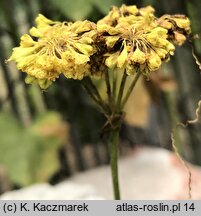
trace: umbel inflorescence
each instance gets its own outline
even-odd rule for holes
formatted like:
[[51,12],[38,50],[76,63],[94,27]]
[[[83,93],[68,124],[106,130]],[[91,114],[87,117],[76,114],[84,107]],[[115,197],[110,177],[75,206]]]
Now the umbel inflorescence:
[[[26,34],[21,37],[21,42],[19,47],[14,48],[11,56],[7,61],[15,61],[18,69],[27,74],[26,83],[38,83],[42,89],[46,89],[62,74],[67,78],[79,80],[87,92],[100,108],[107,120],[102,129],[102,134],[106,135],[109,146],[110,157],[114,194],[115,199],[120,199],[120,193],[118,179],[118,168],[117,164],[118,152],[118,144],[119,132],[124,115],[123,108],[138,80],[141,75],[149,76],[151,72],[158,70],[164,62],[167,62],[174,53],[176,45],[182,45],[186,40],[191,32],[189,19],[183,15],[165,15],[159,18],[154,15],[154,9],[150,6],[139,9],[135,6],[129,6],[123,5],[119,8],[114,6],[107,16],[95,23],[89,21],[65,22],[58,22],[50,20],[39,14],[36,20],[36,27],[30,28],[30,35]],[[104,78],[106,86],[107,98],[103,99],[91,77]],[[128,79],[131,79],[129,86],[125,88]]]
[[27,74],[26,83],[38,83],[42,89],[46,89],[62,74],[67,78],[77,79],[80,80],[88,76],[95,76],[101,78],[108,69],[123,71],[129,76],[138,72],[148,76],[150,72],[158,70],[163,62],[167,62],[174,53],[175,45],[182,45],[190,33],[190,22],[188,18],[183,15],[165,15],[159,18],[154,15],[154,9],[150,6],[139,9],[135,6],[129,6],[123,5],[119,8],[113,7],[107,16],[95,23],[89,21],[63,22],[58,22],[50,20],[39,14],[36,20],[36,26],[29,30],[30,35],[26,34],[21,37],[21,42],[19,47],[14,48],[11,56],[7,61],[15,61],[18,69]]

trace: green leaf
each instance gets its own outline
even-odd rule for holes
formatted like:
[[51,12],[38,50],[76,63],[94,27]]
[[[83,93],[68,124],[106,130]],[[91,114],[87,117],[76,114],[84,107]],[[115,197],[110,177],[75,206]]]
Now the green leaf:
[[92,4],[90,0],[61,0],[57,1],[53,0],[49,0],[52,4],[53,5],[59,9],[64,15],[68,17],[74,21],[81,20],[85,19],[89,15],[92,10]]
[[102,13],[106,15],[109,11],[112,6],[121,6],[121,5],[123,1],[121,0],[91,0],[92,4],[98,8]]
[[[56,133],[52,133],[52,125],[57,127],[59,131],[61,128],[55,125],[60,125],[61,120],[56,113],[47,113],[39,118],[33,126],[29,128],[23,128],[15,119],[10,113],[0,113],[0,132],[1,136],[0,143],[0,165],[3,165],[6,169],[9,177],[12,182],[18,185],[24,186],[31,184],[35,182],[46,181],[50,178],[55,171],[59,169],[59,163],[57,155],[58,149],[61,145],[61,141],[58,137]],[[45,127],[45,131],[51,131],[43,135],[39,133],[39,128],[41,132],[41,130]]]

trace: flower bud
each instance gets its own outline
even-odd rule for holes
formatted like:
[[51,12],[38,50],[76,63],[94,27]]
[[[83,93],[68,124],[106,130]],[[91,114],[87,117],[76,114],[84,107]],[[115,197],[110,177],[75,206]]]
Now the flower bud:
[[37,20],[35,20],[38,27],[40,27],[51,24],[54,24],[55,22],[47,18],[41,14],[39,14],[36,19]]
[[82,53],[89,56],[92,54],[93,54],[94,49],[93,48],[91,45],[79,43],[75,43],[73,44],[74,46],[75,47]]
[[149,6],[143,8],[141,8],[140,11],[143,15],[148,14],[154,13],[155,11],[155,9],[153,7]]
[[156,52],[152,51],[151,51],[148,61],[148,66],[151,72],[152,71],[158,70],[161,64],[161,60],[159,56],[158,56]]
[[183,29],[187,31],[191,30],[190,29],[190,20],[189,19],[185,17],[186,18],[173,18],[173,19],[176,23],[178,27]]
[[132,75],[136,72],[135,67],[135,66],[131,64],[127,64],[126,69],[126,74],[128,75]]
[[158,37],[167,38],[167,36],[168,30],[164,28],[160,27],[157,27],[153,29],[150,34],[154,35],[152,36],[156,38],[158,35]]
[[42,90],[43,88],[44,90],[48,88],[52,83],[52,81],[45,79],[40,79],[39,78],[38,83]]
[[90,37],[84,37],[80,39],[79,42],[86,44],[91,44],[93,41],[94,40]]
[[128,54],[125,40],[123,43],[123,48],[124,46],[123,50],[120,54],[118,58],[117,59],[117,66],[118,68],[122,68],[125,64],[127,60]]
[[110,54],[108,58],[107,56],[105,63],[108,68],[113,69],[115,68],[117,64],[117,60],[119,55],[119,52],[115,52],[117,53]]
[[27,75],[25,79],[25,83],[28,84],[33,84],[37,83],[37,79],[35,77],[28,75]]
[[32,27],[29,31],[30,34],[35,37],[41,37],[42,35],[42,34],[36,27]]
[[96,27],[95,24],[87,20],[83,21],[77,21],[73,23],[71,23],[73,24],[69,26],[69,30],[70,30],[76,33],[77,34],[89,31],[95,28]]
[[110,36],[106,38],[106,45],[111,48],[112,48],[119,39],[119,36]]
[[167,47],[166,45],[166,50],[171,54],[169,55],[174,55],[175,47],[171,42],[168,42]]
[[182,34],[178,32],[174,32],[175,42],[176,44],[180,46],[186,41],[186,37]]
[[143,52],[138,48],[136,48],[136,49],[131,57],[131,61],[132,61],[136,63],[143,64],[145,62],[146,58],[146,56],[144,52]]
[[34,52],[35,48],[33,47],[15,47],[17,48],[13,48],[13,52],[11,56],[8,60],[9,61],[13,60],[17,62],[18,62],[18,60],[27,56],[28,56]]
[[167,54],[168,54],[167,50],[160,48],[159,48],[155,49],[155,50],[160,58],[163,59],[165,59]]
[[131,6],[122,5],[120,9],[123,14],[126,15],[124,14],[131,15],[135,15],[139,12],[138,11],[137,7],[133,5]]
[[20,46],[25,47],[30,47],[36,44],[36,43],[28,34],[24,34],[21,38]]

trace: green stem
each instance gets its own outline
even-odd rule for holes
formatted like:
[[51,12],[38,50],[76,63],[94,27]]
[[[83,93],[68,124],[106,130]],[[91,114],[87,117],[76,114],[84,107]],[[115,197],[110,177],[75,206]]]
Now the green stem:
[[110,154],[110,163],[112,175],[113,189],[114,195],[114,199],[116,200],[120,200],[120,191],[119,187],[118,172],[118,151],[119,133],[119,129],[114,129],[116,130],[112,130],[111,132],[109,144]]
[[91,78],[87,77],[84,80],[83,78],[82,84],[84,88],[88,94],[92,99],[93,101],[94,99],[94,102],[98,104],[101,109],[103,113],[107,113],[109,112],[109,108],[105,103],[101,97],[96,87],[92,81]]
[[107,92],[109,104],[110,107],[113,107],[112,100],[111,86],[110,83],[109,74],[108,69],[105,74],[105,78],[107,90]]
[[104,103],[96,87],[90,77],[86,77],[85,79],[86,83],[90,86],[89,87],[95,95],[99,101],[100,103],[104,104]]
[[89,87],[84,83],[83,84],[83,88],[84,88],[86,92],[91,98],[99,107],[104,114],[106,112],[105,107],[103,103],[100,103],[102,102],[98,100],[93,93]]
[[121,109],[120,106],[123,95],[124,90],[127,77],[127,75],[125,71],[124,71],[121,82],[118,95],[117,104],[117,108],[120,112]]
[[140,72],[137,72],[136,77],[135,75],[134,79],[129,87],[128,91],[127,91],[126,95],[123,100],[121,105],[121,109],[123,109],[129,97],[132,92],[132,91],[134,88],[141,74]]
[[113,105],[115,105],[116,101],[116,96],[117,82],[117,72],[115,69],[112,74],[113,74],[113,80],[112,91],[112,95]]

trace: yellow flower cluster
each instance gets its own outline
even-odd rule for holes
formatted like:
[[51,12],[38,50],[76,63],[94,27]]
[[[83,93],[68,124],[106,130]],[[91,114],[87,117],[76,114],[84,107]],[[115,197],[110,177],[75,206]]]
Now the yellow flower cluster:
[[175,47],[174,44],[178,45],[182,45],[186,39],[186,35],[190,33],[190,24],[189,19],[183,16],[174,16],[166,15],[158,19],[154,15],[154,9],[150,6],[139,9],[135,6],[129,6],[123,5],[119,8],[113,7],[109,14],[97,23],[97,27],[98,31],[103,33],[105,41],[108,51],[105,55],[105,64],[110,68],[118,68],[126,71],[128,75],[132,74],[136,71],[140,71],[147,75],[152,71],[158,70],[163,62],[169,60],[170,55],[174,54]]
[[7,61],[15,61],[19,70],[27,73],[26,83],[38,83],[41,88],[45,89],[62,74],[69,78],[82,80],[85,76],[91,76],[103,74],[105,70],[117,68],[121,70],[125,70],[128,75],[132,74],[137,70],[147,75],[150,72],[159,69],[162,63],[168,60],[170,56],[174,54],[175,45],[182,45],[190,32],[190,22],[187,17],[180,15],[170,16],[172,15],[165,15],[159,18],[154,17],[154,9],[150,6],[139,9],[135,6],[129,6],[123,5],[119,8],[113,7],[106,17],[100,20],[96,24],[87,20],[74,22],[56,22],[49,19],[40,14],[36,19],[36,27],[30,28],[30,35],[26,34],[21,37],[21,42],[19,47],[14,48],[11,56]]
[[[30,35],[26,34],[21,37],[21,42],[19,47],[13,49],[12,56],[7,60],[9,61],[14,60],[17,64],[18,69],[29,74],[26,78],[26,83],[38,83],[41,88],[45,89],[62,73],[68,78],[81,79],[85,76],[90,75],[89,57],[95,52],[94,48],[92,44],[96,26],[94,23],[87,21],[79,21],[74,23],[60,22],[55,22],[44,17],[40,13],[36,19],[37,26],[30,29]],[[31,36],[38,38],[35,41]]]
[[191,32],[190,25],[190,21],[186,16],[182,15],[172,15],[174,16],[169,15],[165,15],[158,19],[158,21],[159,25],[164,28],[168,30],[168,40],[172,41],[174,44],[178,45],[182,45],[186,40],[186,36],[190,34]]

